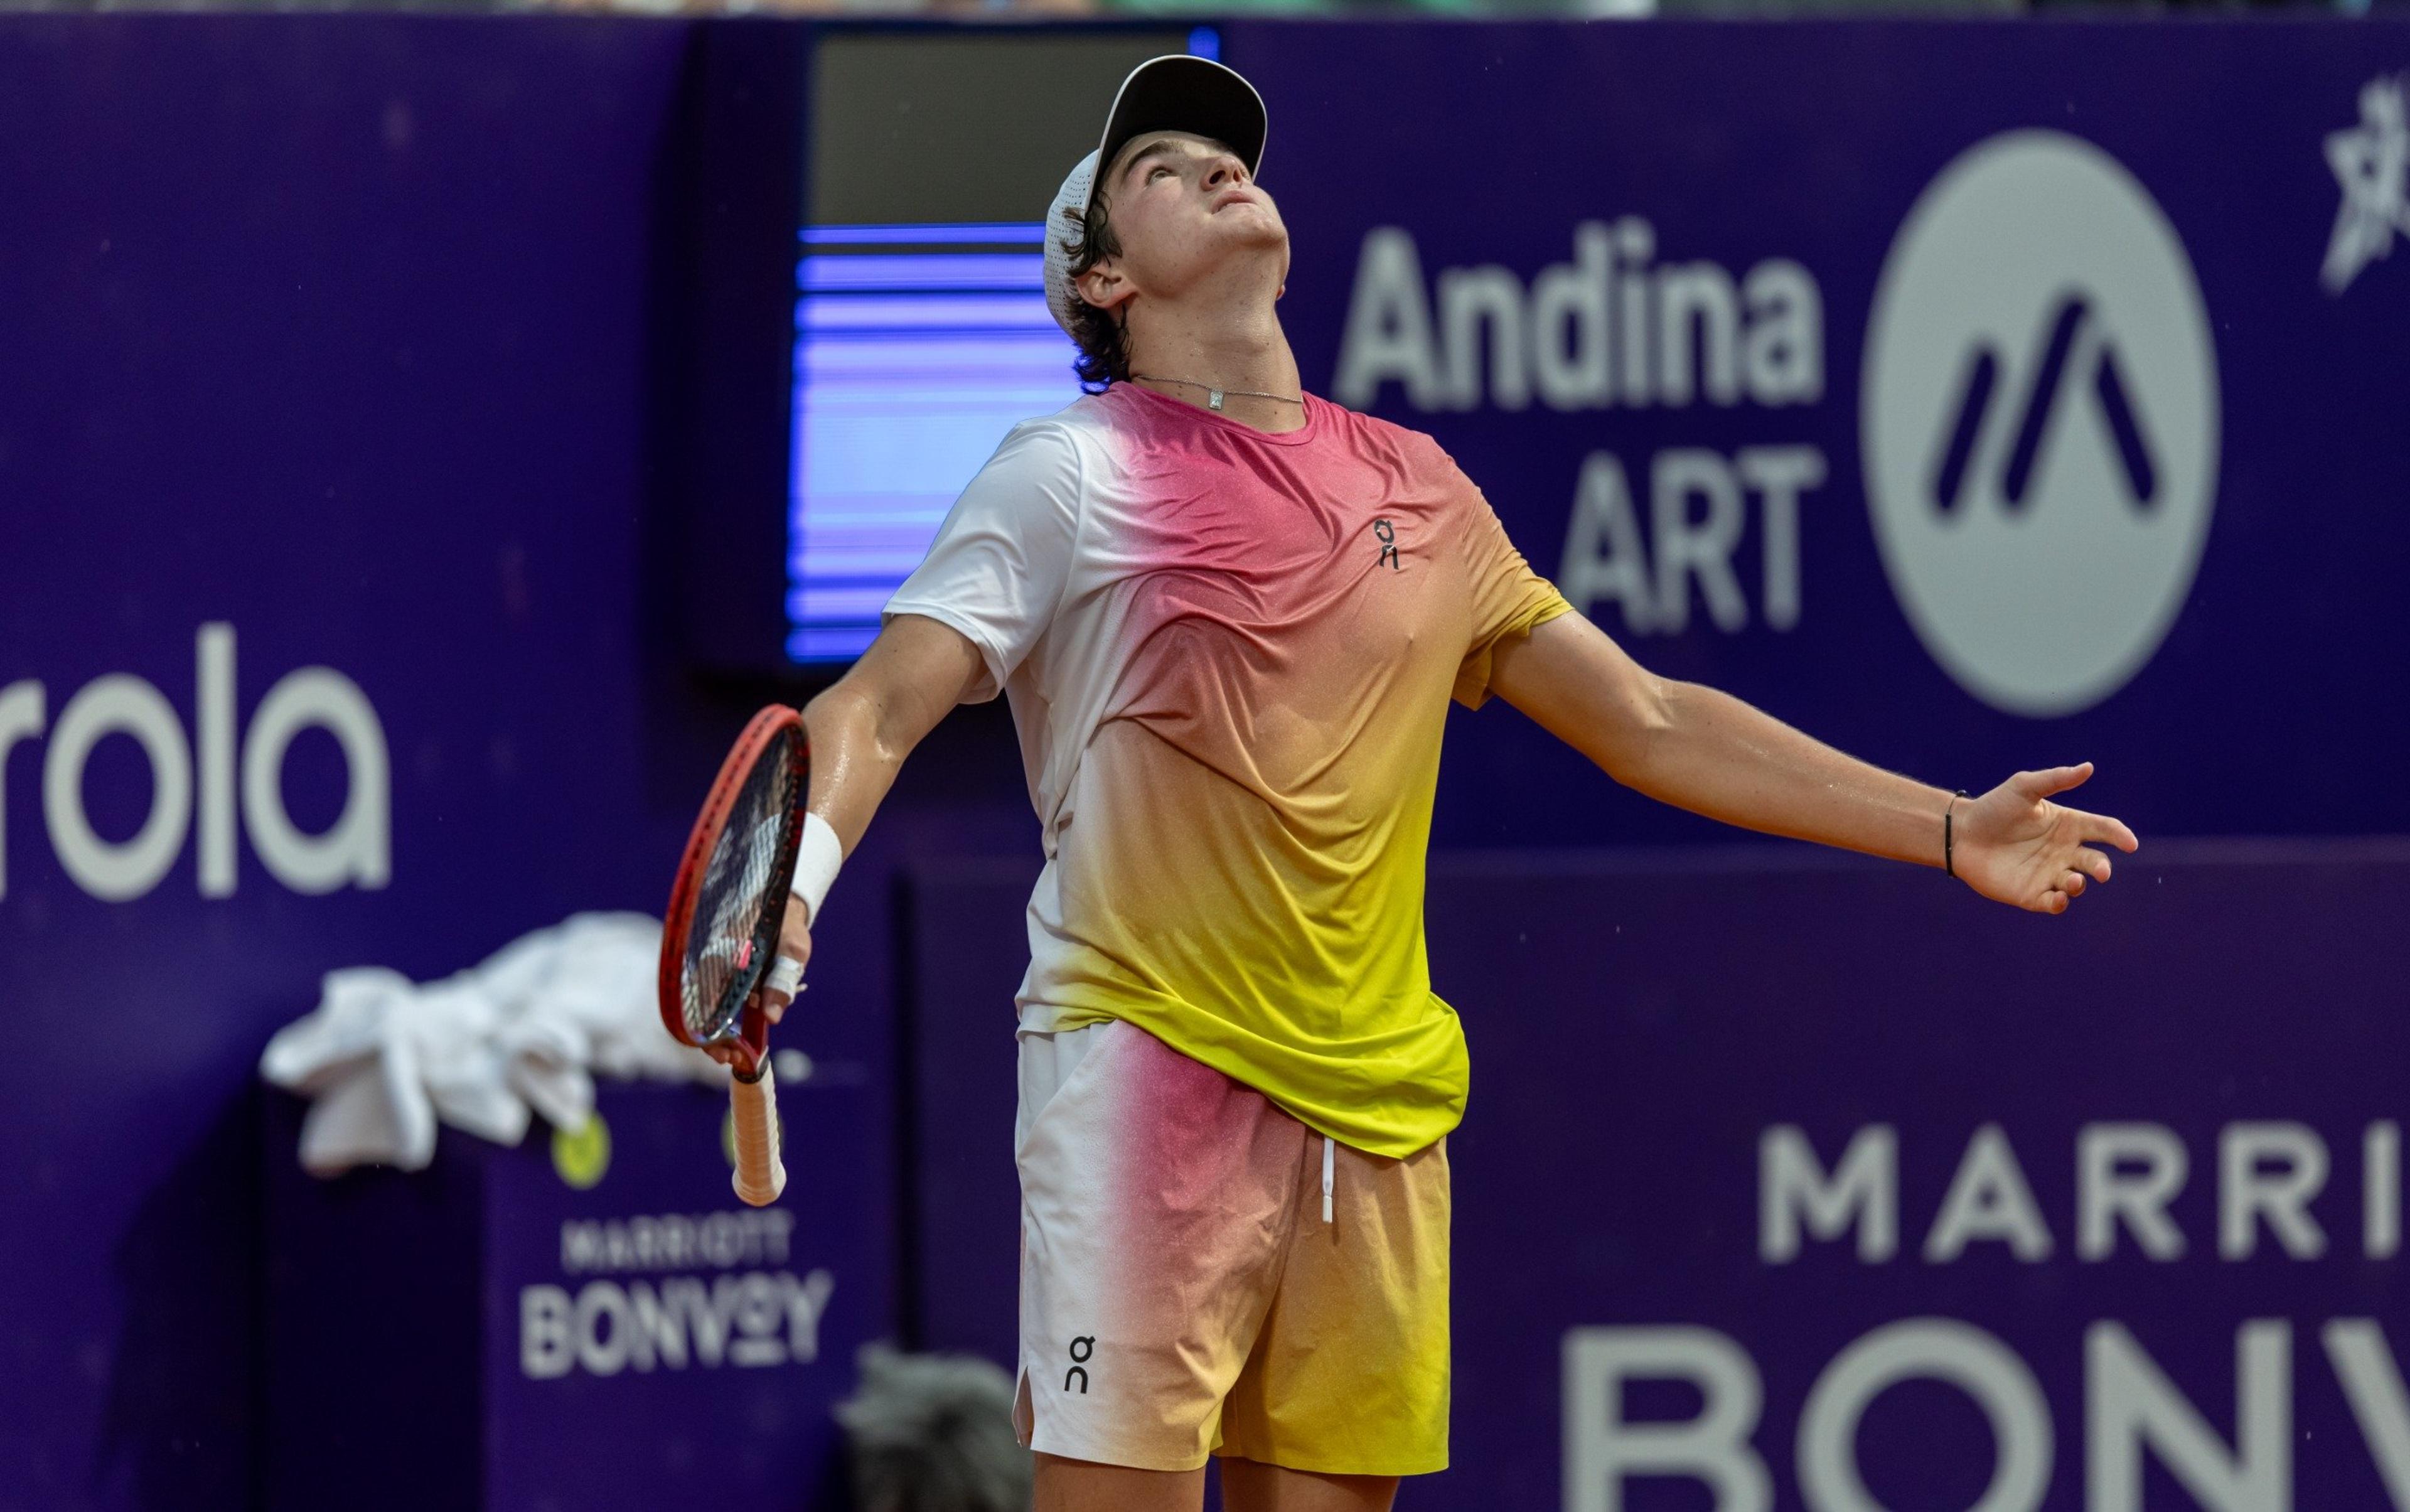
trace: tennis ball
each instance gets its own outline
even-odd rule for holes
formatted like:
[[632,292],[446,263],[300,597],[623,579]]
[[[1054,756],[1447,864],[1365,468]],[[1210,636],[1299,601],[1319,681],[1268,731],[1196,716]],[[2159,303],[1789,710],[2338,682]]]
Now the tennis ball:
[[576,1131],[556,1128],[552,1134],[551,1150],[554,1168],[564,1183],[573,1189],[586,1190],[598,1185],[608,1170],[611,1150],[608,1127],[599,1111],[593,1113],[584,1127]]

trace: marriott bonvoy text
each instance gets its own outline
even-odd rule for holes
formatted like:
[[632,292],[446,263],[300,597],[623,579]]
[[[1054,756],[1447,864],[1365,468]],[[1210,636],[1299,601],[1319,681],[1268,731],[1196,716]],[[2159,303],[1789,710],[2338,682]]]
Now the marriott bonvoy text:
[[[2034,1512],[2046,1503],[2063,1428],[2080,1432],[2084,1512],[2141,1512],[2146,1462],[2156,1461],[2211,1512],[2291,1512],[2296,1456],[2363,1453],[2373,1461],[2393,1508],[2410,1508],[2410,1389],[2378,1317],[2199,1319],[2202,1329],[2232,1330],[2231,1380],[2177,1383],[2123,1322],[2102,1317],[2083,1325],[2081,1424],[2060,1425],[2030,1364],[1997,1335],[1965,1320],[1925,1316],[1878,1326],[1840,1349],[1813,1382],[1799,1413],[1794,1461],[1804,1504],[1817,1512],[1880,1512],[1859,1463],[1858,1423],[1890,1387],[1918,1379],[1962,1391],[1988,1420],[1996,1452],[1982,1512]],[[1987,1122],[1967,1137],[1944,1196],[1930,1214],[1901,1209],[1898,1129],[1880,1123],[1854,1129],[1828,1164],[1806,1130],[1785,1124],[1764,1128],[1757,1148],[1756,1258],[1772,1273],[1832,1253],[1868,1266],[1950,1265],[1989,1250],[2026,1265],[2235,1264],[2274,1255],[2295,1263],[2361,1263],[2396,1258],[2402,1248],[2402,1135],[2398,1123],[2377,1120],[2356,1129],[2356,1182],[2340,1181],[2330,1138],[2302,1122],[2237,1121],[2223,1126],[2204,1159],[2214,1189],[2214,1231],[2187,1232],[2172,1209],[2194,1182],[2195,1153],[2172,1127],[2151,1122],[2102,1122],[2077,1130],[2071,1212],[2046,1211],[2008,1129]],[[1759,1442],[1764,1382],[1744,1342],[1711,1327],[1574,1327],[1562,1338],[1565,1512],[1616,1512],[1633,1477],[1674,1477],[1706,1485],[1719,1512],[1769,1512],[1776,1505],[1768,1459],[1778,1447]],[[2297,1374],[2330,1370],[2359,1431],[2358,1443],[2304,1439],[2292,1425]],[[1698,1391],[1701,1408],[1689,1419],[1626,1421],[1622,1405],[1629,1382],[1679,1381]]]

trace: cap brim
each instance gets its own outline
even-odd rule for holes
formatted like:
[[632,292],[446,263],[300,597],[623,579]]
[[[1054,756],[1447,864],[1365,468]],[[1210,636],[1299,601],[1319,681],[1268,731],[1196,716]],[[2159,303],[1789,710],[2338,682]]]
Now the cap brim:
[[1252,177],[1258,172],[1267,136],[1267,112],[1260,95],[1243,77],[1219,63],[1199,57],[1175,54],[1158,57],[1142,64],[1125,80],[1112,107],[1098,148],[1097,177],[1107,173],[1120,151],[1136,138],[1159,130],[1189,133],[1219,141],[1239,155]]

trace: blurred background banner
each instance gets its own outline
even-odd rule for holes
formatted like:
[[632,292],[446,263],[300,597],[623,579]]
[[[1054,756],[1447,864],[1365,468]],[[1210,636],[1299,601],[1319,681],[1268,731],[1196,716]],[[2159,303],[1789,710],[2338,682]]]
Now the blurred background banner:
[[[8,1342],[0,1367],[0,1500],[16,1506],[244,1506],[258,1493],[264,1319],[254,1067],[268,1033],[313,1006],[323,970],[367,962],[437,978],[590,901],[659,911],[679,822],[645,802],[638,556],[650,164],[658,153],[685,39],[670,29],[379,21],[16,17],[0,25],[0,130],[10,143],[0,201],[6,514],[0,543],[6,883],[0,898],[0,986],[12,1044],[0,1068],[0,1144],[9,1174],[0,1231]],[[415,1272],[428,1289],[452,1291],[460,1277]]]
[[[1257,81],[1271,108],[1265,179],[1294,231],[1284,316],[1315,390],[1436,434],[1534,563],[1643,660],[1759,702],[1847,749],[1953,787],[2090,756],[2095,805],[2148,836],[2309,839],[2410,830],[2396,607],[2410,263],[2398,23],[1655,23],[885,31],[786,22],[18,16],[0,22],[0,1506],[254,1505],[270,1483],[262,1044],[315,1002],[321,975],[373,963],[427,981],[581,909],[660,909],[692,807],[744,715],[806,694],[1000,429],[1074,396],[1031,318],[1029,222],[1092,137],[1105,79],[1160,51],[1216,51]],[[1618,870],[1571,854],[1612,842],[1698,842],[1718,832],[1621,791],[1503,710],[1458,718],[1442,779],[1439,989],[1466,1010],[1482,1071],[1459,1158],[1466,1173],[1459,1455],[1468,1505],[1546,1505],[1564,1329],[1633,1322],[1712,1327],[1764,1373],[1763,1448],[1782,1485],[1813,1374],[1851,1339],[1914,1314],[1952,1311],[1999,1332],[2042,1383],[2063,1478],[2080,1462],[2083,1330],[2121,1319],[2229,1440],[2236,1330],[2287,1316],[2302,1422],[2342,1445],[2378,1442],[2330,1358],[2378,1381],[2359,1333],[2323,1341],[2399,1297],[2390,1253],[2368,1251],[2359,1185],[2392,1059],[2380,994],[2395,862],[2122,870],[2093,920],[1977,920],[1932,878],[1843,872],[1827,897],[1760,858],[1682,884],[1690,912],[1583,964],[1646,909]],[[858,1078],[860,1232],[837,1251],[897,1258],[893,1285],[831,1294],[827,1336],[1000,1348],[1009,1338],[1010,996],[1033,854],[1017,749],[998,707],[966,711],[917,756],[834,900],[806,1022],[786,1033],[832,1076]],[[1793,1124],[1837,1170],[1864,1127],[1898,1130],[1899,1252],[1881,1265],[1817,1240],[1787,1270],[1757,1254],[1750,1184],[1765,1129]],[[2081,1126],[2155,1121],[2175,1131],[2193,1170],[2165,1267],[2125,1250],[2085,1265],[2069,1181]],[[2312,1212],[2330,1243],[2316,1258],[2263,1214],[2248,1261],[2212,1258],[2230,1125],[2298,1121],[2333,1157]],[[2046,1262],[2000,1258],[2005,1239],[1926,1271],[1919,1249],[1975,1128],[1996,1122],[2029,1176],[2054,1247]],[[987,137],[942,134],[980,170],[910,178],[923,140],[889,107],[930,97],[992,111]],[[2303,1451],[2301,1485],[2374,1506],[2366,1452]],[[938,321],[952,367],[891,385],[899,323]],[[1705,1100],[1745,1050],[1822,1074]],[[1955,951],[2027,973],[1940,1006]],[[1509,1243],[1558,1268],[1562,1295],[1495,1282]],[[602,1179],[595,1214],[660,1216],[684,1208]],[[2189,1335],[2154,1331],[2152,1281],[2198,1305]],[[859,429],[887,407],[950,418],[943,436]],[[1517,1107],[1597,1116],[1574,1131],[1513,1122]],[[887,157],[820,152],[850,120]]]
[[[2394,585],[2410,560],[2410,458],[2399,417],[2410,394],[2410,287],[2388,248],[2405,225],[2399,143],[2410,32],[2389,26],[1908,23],[1229,29],[1227,50],[1271,102],[1265,173],[1298,248],[1282,312],[1311,388],[1436,435],[1488,494],[1528,557],[1652,669],[1722,686],[1853,752],[1949,786],[1984,787],[2015,766],[2096,759],[2110,807],[2146,833],[2347,833],[2410,828],[2410,794],[2352,758],[2403,749],[2410,645],[2392,632]],[[1442,843],[1546,844],[1707,837],[1707,825],[1634,799],[1609,800],[1539,731],[1509,721],[1449,750]]]
[[332,1184],[306,1175],[291,1158],[298,1102],[274,1105],[261,1156],[268,1209],[264,1505],[271,1508],[605,1507],[677,1503],[704,1474],[728,1507],[783,1511],[846,1506],[835,1403],[852,1389],[856,1349],[893,1326],[885,1226],[862,1221],[878,1196],[862,1080],[822,1077],[786,1091],[780,1105],[795,1184],[787,1201],[752,1211],[728,1195],[724,1098],[673,1086],[605,1087],[595,1121],[573,1136],[542,1131],[508,1151],[447,1129],[429,1171],[364,1173]]

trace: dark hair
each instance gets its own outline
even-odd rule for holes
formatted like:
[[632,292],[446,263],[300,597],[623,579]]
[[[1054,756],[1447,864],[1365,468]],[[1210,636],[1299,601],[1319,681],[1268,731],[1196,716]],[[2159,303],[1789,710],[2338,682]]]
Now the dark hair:
[[1100,182],[1092,190],[1085,211],[1076,217],[1067,209],[1064,221],[1076,225],[1076,237],[1066,239],[1065,247],[1069,255],[1071,333],[1081,352],[1073,366],[1083,390],[1094,393],[1130,378],[1125,327],[1115,313],[1086,303],[1076,287],[1076,280],[1105,258],[1120,255],[1121,247],[1110,223],[1106,196]]

